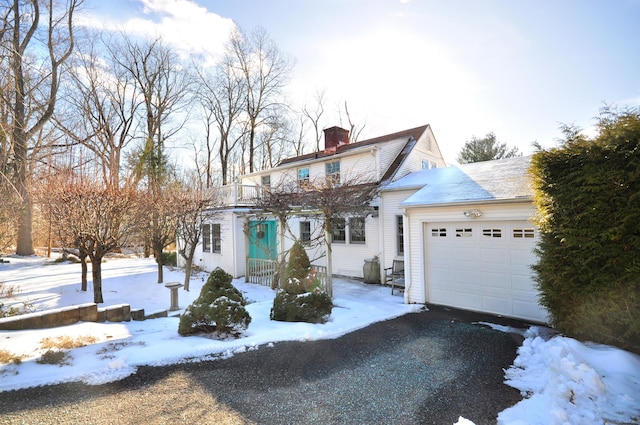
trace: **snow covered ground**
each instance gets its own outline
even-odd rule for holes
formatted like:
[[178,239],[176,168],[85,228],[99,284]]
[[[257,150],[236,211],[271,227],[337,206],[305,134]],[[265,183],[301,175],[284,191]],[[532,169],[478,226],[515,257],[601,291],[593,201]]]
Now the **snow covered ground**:
[[[178,317],[170,317],[139,322],[107,323],[81,323],[47,330],[0,331],[0,349],[22,357],[22,363],[0,364],[0,391],[72,381],[99,384],[118,380],[134,373],[140,365],[160,365],[225,357],[281,341],[335,338],[373,323],[417,311],[421,306],[403,304],[401,296],[391,296],[388,289],[340,279],[334,280],[334,310],[327,324],[286,323],[269,321],[269,313],[275,293],[269,288],[245,283],[239,278],[233,282],[251,303],[246,307],[253,320],[242,338],[222,341],[201,337],[182,337],[177,334]],[[554,336],[545,328],[534,327],[523,331],[526,338],[513,365],[505,374],[505,382],[521,391],[525,399],[499,414],[498,424],[624,424],[640,422],[640,357],[613,347],[582,343],[566,337]],[[51,264],[47,259],[11,257],[8,264],[0,264],[0,282],[15,292],[13,297],[0,300],[8,306],[22,306],[24,301],[39,310],[92,302],[92,291],[80,292],[80,265],[67,263]],[[144,308],[147,313],[167,309],[170,304],[169,290],[156,282],[156,265],[152,259],[109,259],[103,266],[104,306],[127,303],[133,308]],[[94,339],[88,345],[70,350],[66,366],[42,364],[36,362],[46,350],[41,342],[45,337],[54,339],[65,336],[80,340]],[[191,280],[191,292],[179,291],[179,304],[183,309],[196,298],[206,278],[204,274]],[[181,270],[165,270],[165,282],[184,281]],[[458,424],[467,425],[469,420],[460,417]],[[515,331],[495,325],[498,330]]]

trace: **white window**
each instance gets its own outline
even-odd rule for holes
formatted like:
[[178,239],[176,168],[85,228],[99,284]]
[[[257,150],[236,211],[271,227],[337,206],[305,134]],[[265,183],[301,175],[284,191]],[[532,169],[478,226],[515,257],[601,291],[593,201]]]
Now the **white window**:
[[500,238],[502,237],[502,233],[500,228],[484,228],[482,232],[483,236],[487,237]]
[[447,228],[432,228],[432,237],[446,237],[447,234],[446,229]]
[[211,225],[209,224],[203,224],[202,227],[202,246],[203,252],[211,252]]
[[349,242],[352,244],[366,244],[365,229],[365,221],[364,217],[354,217],[349,219]]
[[298,186],[302,188],[303,188],[308,185],[310,179],[309,168],[301,168],[297,170],[298,176]]
[[264,189],[270,189],[271,183],[271,176],[269,175],[265,175],[261,177],[261,184]]
[[332,242],[335,243],[342,243],[342,244],[346,243],[346,220],[343,218],[337,218],[332,221]]
[[422,160],[422,169],[432,169],[437,168],[437,163],[427,160]]
[[336,161],[332,162],[326,163],[326,175],[327,179],[332,181],[334,183],[339,183],[340,181],[340,161]]
[[456,237],[472,237],[472,228],[456,228]]
[[535,236],[535,230],[532,228],[515,228],[517,229],[513,229],[513,237],[517,239],[528,238],[534,238]]
[[304,244],[306,245],[310,243],[311,237],[311,223],[308,221],[301,221],[300,224],[300,241]]
[[397,215],[396,218],[396,227],[397,249],[397,254],[401,256],[404,255],[404,238],[403,231],[404,233],[403,226],[403,216],[401,215]]
[[212,252],[215,253],[221,253],[221,225],[218,223],[211,225],[212,248]]

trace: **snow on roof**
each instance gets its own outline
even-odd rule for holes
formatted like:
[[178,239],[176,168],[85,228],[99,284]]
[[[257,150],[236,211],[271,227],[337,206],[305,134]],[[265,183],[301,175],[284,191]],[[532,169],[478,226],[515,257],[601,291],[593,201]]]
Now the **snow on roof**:
[[484,201],[524,199],[530,199],[533,194],[528,171],[530,164],[531,156],[481,162],[427,170],[412,173],[385,187],[385,191],[420,189],[400,204],[405,207]]

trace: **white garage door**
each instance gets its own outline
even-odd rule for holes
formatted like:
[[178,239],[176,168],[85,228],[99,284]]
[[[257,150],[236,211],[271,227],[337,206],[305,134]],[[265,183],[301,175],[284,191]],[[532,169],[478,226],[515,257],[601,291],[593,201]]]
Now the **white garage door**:
[[428,302],[437,304],[542,322],[546,321],[546,312],[538,303],[536,290],[530,265],[538,260],[533,252],[538,236],[537,232],[531,224],[525,221],[477,222],[466,222],[454,223],[426,223],[424,229],[426,245],[426,279]]

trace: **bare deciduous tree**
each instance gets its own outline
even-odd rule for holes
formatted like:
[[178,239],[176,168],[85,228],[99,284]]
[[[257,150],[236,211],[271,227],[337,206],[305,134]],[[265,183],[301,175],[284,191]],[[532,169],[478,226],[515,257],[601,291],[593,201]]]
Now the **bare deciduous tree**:
[[[55,109],[63,65],[70,56],[74,48],[75,40],[73,17],[82,0],[49,1],[35,0],[12,0],[2,12],[0,24],[0,53],[3,78],[10,83],[10,90],[4,91],[1,98],[10,117],[11,127],[5,132],[11,139],[14,167],[12,181],[21,198],[22,206],[18,227],[16,253],[20,255],[30,255],[34,254],[32,230],[32,200],[29,190],[30,174],[32,166],[30,151],[39,133],[52,117]],[[42,17],[46,18],[46,22],[41,22]]]
[[104,256],[127,243],[127,238],[134,233],[134,202],[137,194],[130,188],[121,189],[112,187],[106,187],[100,182],[77,176],[68,172],[52,176],[41,184],[37,191],[41,207],[49,210],[54,220],[56,232],[63,246],[77,248],[81,256],[87,255],[91,261],[94,298],[94,303],[103,303],[101,267]]
[[229,49],[234,59],[234,68],[243,76],[246,86],[246,104],[243,112],[246,116],[248,132],[247,143],[245,150],[248,155],[247,163],[249,172],[255,171],[255,161],[257,134],[269,117],[275,117],[280,114],[283,107],[283,94],[284,88],[290,78],[293,62],[282,53],[263,28],[259,28],[247,35],[239,31],[231,35]]
[[[218,138],[218,155],[223,186],[230,181],[229,167],[235,151],[246,132],[246,125],[240,118],[246,104],[247,89],[245,80],[240,73],[236,72],[233,63],[233,58],[228,53],[217,66],[213,74],[208,74],[204,72],[200,72],[198,96],[203,111],[205,128],[208,165],[210,166],[212,160],[211,153],[213,149],[213,140],[214,136],[212,128],[216,130]],[[208,179],[207,187],[210,187],[210,179]]]
[[318,91],[315,95],[315,105],[311,107],[305,104],[302,109],[302,114],[307,120],[311,122],[311,126],[314,132],[314,144],[316,151],[320,151],[321,141],[322,141],[323,129],[320,122],[325,111],[324,106],[324,91]]
[[81,144],[90,150],[97,160],[95,165],[102,176],[106,185],[112,187],[119,187],[121,183],[120,169],[124,151],[133,138],[136,116],[141,105],[138,87],[129,72],[118,63],[119,51],[113,48],[113,37],[102,38],[95,36],[85,45],[79,45],[79,53],[69,64],[72,68],[72,78],[68,93],[64,100],[74,112],[61,115],[57,120],[59,124],[76,143]]
[[201,241],[203,224],[216,215],[216,208],[221,204],[217,190],[205,189],[192,184],[182,185],[182,187],[175,198],[176,212],[176,238],[178,247],[177,252],[185,261],[185,271],[184,290],[189,291],[189,286],[195,250]]

